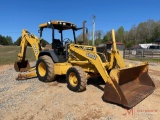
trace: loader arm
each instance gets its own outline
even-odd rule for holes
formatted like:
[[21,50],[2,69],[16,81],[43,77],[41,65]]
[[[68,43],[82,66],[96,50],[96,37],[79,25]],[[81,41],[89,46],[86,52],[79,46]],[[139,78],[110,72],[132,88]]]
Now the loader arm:
[[110,57],[111,58],[110,61],[110,65],[109,69],[112,69],[113,67],[114,60],[116,60],[117,64],[118,64],[119,68],[123,68],[127,66],[126,65],[122,57],[119,52],[119,51],[116,46],[115,33],[113,29],[112,30],[112,49]]
[[26,70],[30,69],[30,64],[29,66],[28,60],[25,60],[26,56],[26,51],[28,43],[30,44],[34,52],[34,54],[37,61],[38,57],[38,56],[41,50],[40,43],[40,39],[26,30],[22,30],[22,39],[20,45],[20,53],[18,53],[18,61],[16,61],[14,67],[17,72],[22,71],[20,72],[24,71],[28,71]]
[[[85,64],[87,63],[85,61],[88,61],[88,64],[87,64],[88,68],[92,68],[89,66],[93,65],[95,67],[92,69],[96,69],[96,70],[92,70],[95,71],[97,70],[97,74],[98,73],[100,74],[104,81],[112,86],[117,94],[118,96],[119,94],[119,93],[116,87],[112,81],[106,69],[110,66],[108,61],[102,62],[101,58],[100,57],[97,53],[96,51],[96,47],[90,46],[88,46],[88,47],[93,48],[88,50],[87,51],[87,46],[86,47],[83,45],[81,45],[71,44],[69,48],[69,52],[72,56],[74,53],[75,57],[76,57],[80,58],[79,56],[83,57],[81,63],[84,61]],[[70,55],[69,58],[69,62],[72,63],[76,63],[72,61],[74,61],[71,57]],[[79,64],[80,61],[75,62],[78,64]],[[87,72],[91,72],[91,71],[87,71]]]

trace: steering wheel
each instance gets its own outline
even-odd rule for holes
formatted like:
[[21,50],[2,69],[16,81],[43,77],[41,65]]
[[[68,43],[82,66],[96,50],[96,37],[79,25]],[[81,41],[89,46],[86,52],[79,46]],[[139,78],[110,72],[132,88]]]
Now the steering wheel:
[[72,41],[72,40],[68,38],[66,38],[62,40],[64,41],[62,42],[69,43]]

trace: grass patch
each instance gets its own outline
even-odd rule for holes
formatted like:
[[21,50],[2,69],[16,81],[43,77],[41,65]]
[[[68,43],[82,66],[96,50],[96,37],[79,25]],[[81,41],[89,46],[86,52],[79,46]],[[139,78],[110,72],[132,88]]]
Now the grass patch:
[[124,58],[130,60],[141,61],[150,62],[159,63],[160,61],[160,59],[158,58]]
[[[17,55],[20,51],[20,46],[0,46],[0,65],[10,64],[14,64],[16,60],[17,62],[18,59]],[[31,47],[27,47],[26,54],[26,60],[33,61],[37,60],[35,58],[35,57],[34,53]]]

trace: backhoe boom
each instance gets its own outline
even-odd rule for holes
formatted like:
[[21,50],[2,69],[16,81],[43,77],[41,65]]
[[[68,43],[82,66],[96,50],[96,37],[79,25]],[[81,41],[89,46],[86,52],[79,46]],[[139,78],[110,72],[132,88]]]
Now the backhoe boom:
[[[15,62],[14,67],[17,72],[27,72],[27,71],[30,73],[20,73],[16,79],[26,79],[31,77],[35,77],[36,75],[35,68],[30,67],[30,65],[28,61],[29,60],[24,59],[26,58],[26,53],[27,45],[30,44],[34,52],[34,54],[37,61],[38,57],[38,56],[41,50],[40,43],[40,39],[26,30],[24,30],[26,29],[22,30],[22,37],[20,45],[20,53],[18,53],[18,61]],[[32,73],[30,72],[31,70],[32,72]]]
[[40,42],[39,38],[32,34],[26,30],[22,30],[22,38],[20,46],[21,47],[20,52],[18,55],[18,61],[25,61],[26,53],[26,51],[28,43],[30,44],[34,52],[34,54],[37,61],[40,50],[41,52]]

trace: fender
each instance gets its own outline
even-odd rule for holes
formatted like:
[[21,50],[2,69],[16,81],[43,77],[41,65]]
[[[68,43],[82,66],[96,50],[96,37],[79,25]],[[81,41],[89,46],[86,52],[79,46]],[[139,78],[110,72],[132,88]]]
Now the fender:
[[56,55],[54,50],[45,50],[40,52],[38,57],[40,57],[44,55],[47,55],[51,57],[54,62],[59,62],[59,60],[57,56],[58,55]]

